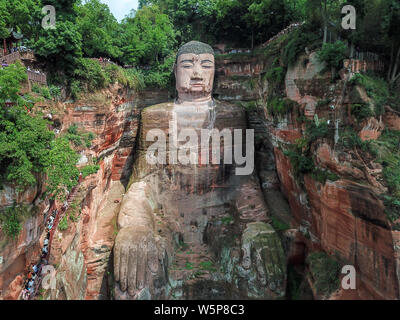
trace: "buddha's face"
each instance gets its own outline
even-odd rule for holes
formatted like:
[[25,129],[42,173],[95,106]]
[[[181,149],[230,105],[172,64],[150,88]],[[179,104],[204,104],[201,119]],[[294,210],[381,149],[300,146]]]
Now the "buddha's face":
[[175,71],[176,81],[176,88],[180,98],[198,100],[211,98],[211,95],[213,87],[215,68],[214,55],[207,53],[197,55],[195,54],[189,53],[180,55],[178,59]]

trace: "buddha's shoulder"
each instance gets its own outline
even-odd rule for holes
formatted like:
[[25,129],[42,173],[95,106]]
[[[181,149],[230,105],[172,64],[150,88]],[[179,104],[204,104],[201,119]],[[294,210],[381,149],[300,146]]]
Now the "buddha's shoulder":
[[162,103],[155,105],[150,106],[143,109],[143,112],[144,114],[149,113],[163,113],[163,112],[167,113],[173,110],[174,104],[173,102],[164,102],[166,103]]

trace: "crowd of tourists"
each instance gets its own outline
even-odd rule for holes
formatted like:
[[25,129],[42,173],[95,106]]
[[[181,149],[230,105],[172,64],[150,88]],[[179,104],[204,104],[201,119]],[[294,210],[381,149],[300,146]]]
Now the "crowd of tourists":
[[46,237],[43,243],[43,246],[41,250],[41,254],[40,261],[36,264],[32,264],[28,273],[22,293],[22,300],[29,300],[34,297],[37,290],[40,285],[42,279],[41,274],[43,267],[48,264],[48,259],[51,231],[54,225],[54,222],[58,212],[57,210],[53,210],[51,215],[48,220],[46,226]]

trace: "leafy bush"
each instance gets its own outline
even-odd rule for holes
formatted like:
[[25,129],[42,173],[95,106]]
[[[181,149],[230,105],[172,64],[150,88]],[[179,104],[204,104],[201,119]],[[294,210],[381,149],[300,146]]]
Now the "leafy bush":
[[287,98],[282,98],[275,96],[270,99],[270,100],[267,104],[267,108],[270,113],[274,116],[282,116],[286,114],[293,109],[293,107],[295,104],[295,102]]
[[371,147],[372,145],[370,141],[362,141],[358,134],[357,133],[353,128],[349,127],[348,127],[343,130],[343,131],[340,137],[339,143],[344,147],[348,149],[351,149],[356,148],[361,150],[365,152],[370,152],[374,153]]
[[400,131],[394,130],[384,130],[378,140],[373,142],[373,145],[376,151],[375,157],[377,162],[381,163],[383,167],[383,172],[382,172],[384,180],[389,190],[389,194],[383,196],[383,200],[385,205],[385,211],[390,221],[395,222],[400,216],[400,148]]
[[385,207],[385,212],[389,220],[393,223],[399,219],[400,217],[400,199],[389,195],[385,195],[383,196],[383,200]]
[[65,137],[70,141],[77,147],[79,147],[83,145],[90,149],[91,146],[91,142],[95,137],[94,133],[90,132],[80,132],[78,131],[78,127],[76,124],[72,124],[68,129],[67,132],[68,132]]
[[315,47],[316,43],[320,43],[320,36],[316,33],[309,30],[309,26],[306,25],[289,34],[288,42],[284,48],[282,53],[282,57],[285,65],[289,66],[293,65],[296,61],[299,55],[305,52],[305,48],[308,46],[310,50]]
[[297,178],[301,178],[303,174],[312,173],[315,180],[325,183],[327,179],[336,180],[339,178],[334,174],[329,172],[325,172],[317,168],[314,163],[310,149],[311,148],[311,144],[319,139],[328,138],[331,134],[327,121],[318,119],[316,116],[314,121],[306,120],[306,126],[305,137],[297,140],[295,144],[289,146],[287,150],[284,153],[289,159],[295,174]]
[[101,167],[97,164],[93,165],[89,165],[85,166],[82,170],[82,174],[83,178],[84,178],[92,174],[97,173],[97,172],[100,168]]
[[32,92],[39,94],[40,94],[41,89],[39,85],[35,83],[32,85]]
[[56,100],[58,100],[61,96],[61,88],[53,85],[49,86],[50,95]]
[[64,215],[63,219],[59,222],[58,227],[58,228],[60,231],[64,231],[68,229],[68,219],[67,215]]
[[359,123],[366,119],[367,119],[374,116],[374,112],[371,109],[369,105],[361,104],[353,104],[351,107],[351,113],[356,119]]
[[104,88],[110,83],[110,79],[107,73],[103,71],[102,67],[99,61],[94,59],[82,58],[79,60],[78,67],[74,71],[74,77],[81,80],[81,83],[86,87],[88,91],[93,91]]
[[338,41],[334,43],[325,43],[320,51],[318,51],[317,56],[319,60],[320,61],[326,63],[327,68],[334,69],[338,69],[341,65],[342,61],[346,58],[346,55],[347,47],[345,43],[341,41]]
[[192,270],[194,267],[193,263],[187,262],[185,264],[185,269],[188,270]]
[[[21,189],[36,182],[35,173],[43,172],[46,166],[46,159],[48,155],[48,146],[54,137],[54,133],[48,130],[47,126],[48,122],[39,115],[30,114],[31,102],[26,101],[17,94],[21,86],[19,82],[26,78],[25,68],[19,65],[12,65],[4,69],[0,69],[0,171],[0,183],[7,181],[15,183]],[[5,101],[14,101],[14,106],[5,107]]]
[[92,139],[93,141],[95,137],[94,133],[90,132],[85,132],[87,133],[83,133],[81,134],[83,141],[84,139],[85,146],[88,148],[90,148],[92,144]]
[[69,141],[73,143],[76,147],[82,146],[82,139],[80,135],[71,134],[67,134],[66,137],[68,140]]
[[293,145],[289,147],[290,149],[284,152],[284,155],[288,157],[292,166],[295,175],[299,178],[301,174],[309,173],[313,171],[314,165],[312,158],[307,156],[302,153],[302,150],[295,145]]
[[327,121],[316,118],[315,121],[308,121],[306,124],[306,131],[305,133],[306,139],[309,144],[317,140],[318,139],[327,138],[330,136],[331,132]]
[[290,227],[287,223],[286,223],[282,221],[278,218],[274,216],[271,216],[272,225],[275,231],[285,231],[291,228]]
[[316,290],[318,295],[328,296],[332,293],[339,288],[340,280],[340,264],[334,259],[330,257],[324,252],[317,252],[310,254],[307,258],[307,263],[309,267],[309,271],[313,279]]
[[378,116],[384,114],[384,107],[388,100],[390,96],[388,85],[384,79],[380,78],[366,75],[362,74],[355,74],[351,80],[351,83],[362,86],[366,91],[369,97],[372,98],[375,109],[375,115]]
[[279,84],[283,82],[285,78],[286,72],[285,68],[281,67],[277,67],[270,69],[266,74],[266,76],[267,80],[271,82],[273,84]]
[[5,234],[8,238],[15,239],[19,236],[21,229],[22,231],[21,221],[21,217],[28,212],[27,206],[23,205],[19,205],[17,206],[15,202],[12,207],[7,208],[0,213],[0,220],[2,229]]
[[314,168],[314,169],[311,175],[313,179],[323,184],[325,184],[327,180],[334,181],[338,180],[339,178],[339,176],[332,172],[328,170],[322,170],[318,168]]
[[38,84],[34,83],[32,86],[32,92],[39,94],[43,97],[49,100],[52,98],[49,88],[46,86],[39,86]]
[[228,225],[233,221],[233,217],[231,216],[226,216],[222,218],[221,219],[221,223],[225,225]]
[[388,186],[390,191],[396,198],[400,199],[400,157],[398,154],[394,155],[390,161],[387,157],[384,162],[383,176]]
[[138,91],[142,90],[145,86],[144,81],[143,74],[135,69],[124,69],[114,64],[110,64],[105,67],[105,71],[108,75],[112,84],[117,82],[122,85],[129,88],[135,89]]
[[67,139],[60,137],[51,142],[49,151],[47,155],[46,171],[48,179],[47,180],[47,194],[52,198],[57,198],[64,199],[65,195],[65,190],[71,191],[74,186],[77,185],[78,181],[79,172],[76,166],[79,158],[78,154],[71,148]]
[[2,223],[2,228],[7,236],[13,239],[14,239],[19,235],[21,230],[22,230],[22,227],[20,223],[19,218],[16,214],[17,213],[13,212],[7,216],[7,218],[3,224]]
[[75,123],[71,125],[67,130],[69,134],[72,134],[77,135],[78,133],[78,125]]

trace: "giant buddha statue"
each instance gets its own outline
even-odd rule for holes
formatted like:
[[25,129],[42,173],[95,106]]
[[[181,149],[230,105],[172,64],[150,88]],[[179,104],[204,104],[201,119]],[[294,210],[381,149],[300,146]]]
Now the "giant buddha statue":
[[194,40],[179,48],[174,68],[177,96],[175,101],[152,106],[143,110],[138,146],[132,176],[122,203],[118,218],[119,230],[114,249],[115,299],[146,299],[281,298],[284,294],[286,272],[282,246],[278,236],[269,223],[268,214],[254,166],[254,131],[247,129],[245,110],[239,106],[214,100],[212,95],[215,71],[214,51],[209,45]]

